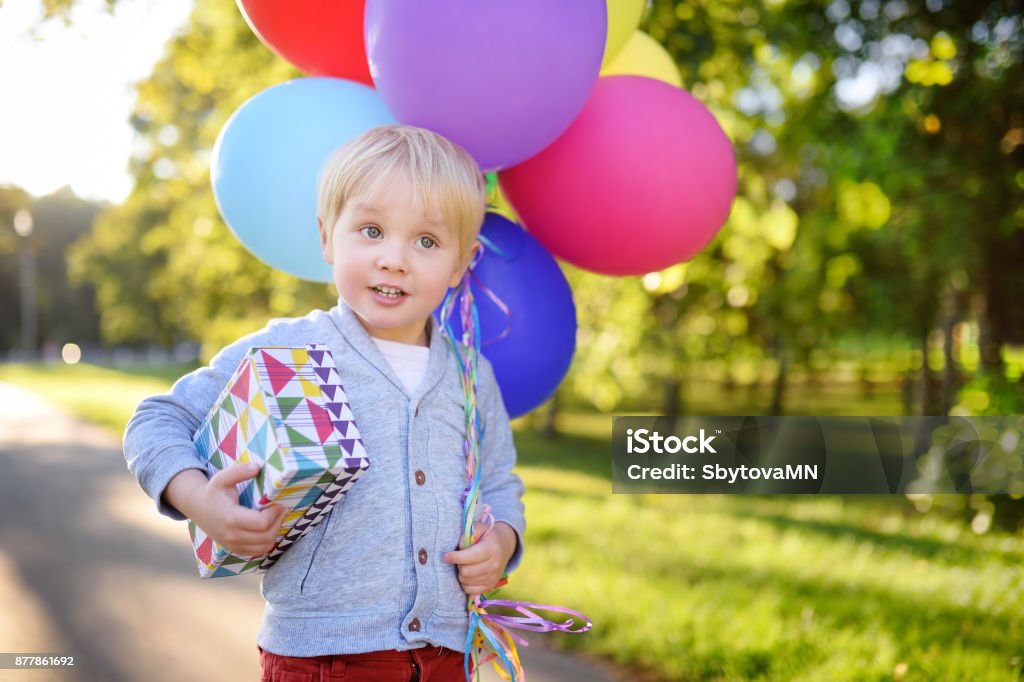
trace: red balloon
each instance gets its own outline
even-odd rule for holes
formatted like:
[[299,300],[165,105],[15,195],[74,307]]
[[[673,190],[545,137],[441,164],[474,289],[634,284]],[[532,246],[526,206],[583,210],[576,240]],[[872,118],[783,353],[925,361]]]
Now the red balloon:
[[527,229],[556,256],[583,269],[610,275],[637,275],[659,270],[690,258],[706,246],[727,219],[736,193],[737,169],[733,146],[711,113],[686,91],[658,80],[636,76],[600,77],[585,107],[564,134],[544,150],[522,163],[499,173],[501,189]]
[[272,51],[306,73],[316,76],[331,76],[360,82],[373,87],[367,60],[364,39],[364,16],[365,0],[238,0],[239,8],[252,30]]

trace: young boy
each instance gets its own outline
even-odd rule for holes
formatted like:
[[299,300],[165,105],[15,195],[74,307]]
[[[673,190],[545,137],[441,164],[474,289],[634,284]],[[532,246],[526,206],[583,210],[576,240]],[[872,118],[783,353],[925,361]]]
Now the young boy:
[[193,519],[211,538],[238,554],[258,556],[271,551],[286,509],[273,507],[260,512],[239,506],[235,485],[256,475],[255,464],[239,464],[208,479],[191,438],[246,351],[252,346],[298,346],[315,341],[330,346],[372,466],[325,519],[286,552],[264,576],[262,590],[267,605],[258,638],[264,680],[297,679],[393,680],[461,680],[468,621],[465,596],[486,592],[521,561],[524,524],[521,480],[512,471],[516,455],[507,416],[490,363],[479,357],[477,403],[482,423],[480,504],[489,504],[496,523],[479,543],[460,551],[462,496],[467,484],[463,387],[456,360],[431,315],[466,270],[475,251],[485,208],[485,185],[478,166],[466,151],[429,130],[397,125],[374,128],[341,147],[326,164],[319,187],[318,218],[322,251],[340,295],[337,307],[298,318],[279,319],[223,349],[207,367],[180,378],[168,394],[149,397],[140,404],[125,430],[124,446],[129,468],[165,516]]

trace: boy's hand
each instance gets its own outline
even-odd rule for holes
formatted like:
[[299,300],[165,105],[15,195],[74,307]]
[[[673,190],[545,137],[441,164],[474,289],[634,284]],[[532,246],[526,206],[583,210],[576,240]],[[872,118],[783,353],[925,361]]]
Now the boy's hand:
[[498,584],[509,560],[517,547],[517,536],[513,528],[505,522],[498,521],[480,541],[469,548],[449,552],[444,555],[445,562],[458,565],[459,580],[464,592],[471,596],[482,594],[491,590]]
[[247,557],[258,557],[269,553],[277,543],[279,530],[288,509],[276,504],[262,511],[246,508],[239,504],[236,484],[254,477],[259,471],[258,465],[251,463],[241,463],[218,472],[210,479],[198,494],[193,520],[212,539],[235,554]]

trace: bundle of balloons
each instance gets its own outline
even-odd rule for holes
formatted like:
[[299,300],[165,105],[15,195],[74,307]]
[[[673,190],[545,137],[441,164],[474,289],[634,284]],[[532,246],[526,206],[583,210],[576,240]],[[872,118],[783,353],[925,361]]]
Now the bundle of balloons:
[[[682,88],[677,66],[662,46],[638,29],[646,0],[240,0],[240,11],[259,38],[278,55],[310,75],[268,88],[247,101],[228,119],[213,149],[211,173],[215,198],[223,218],[248,250],[271,266],[306,279],[330,282],[331,270],[321,259],[316,221],[316,177],[331,151],[371,127],[398,122],[432,129],[466,148],[485,172],[496,173],[495,200],[507,204],[518,223],[488,212],[481,235],[485,250],[461,285],[464,300],[475,300],[473,312],[445,322],[451,337],[471,338],[493,367],[510,417],[521,416],[548,400],[567,373],[575,348],[576,314],[572,291],[554,257],[586,270],[613,276],[642,275],[687,260],[708,244],[727,218],[736,190],[736,163],[731,144],[710,111]],[[568,623],[554,624],[534,614],[531,604],[490,600],[471,604],[471,641],[501,661],[503,676],[520,680],[522,672],[508,628],[574,631]],[[469,352],[464,363],[469,409],[475,390],[475,355]],[[466,537],[474,541],[473,496],[467,498]],[[519,616],[489,614],[487,605],[510,608]],[[467,435],[467,452],[478,445]]]
[[646,0],[238,0],[241,14],[268,48],[311,76],[271,86],[246,102],[228,119],[214,147],[211,172],[215,198],[224,219],[247,249],[269,265],[306,279],[329,282],[332,273],[321,257],[316,226],[316,180],[331,151],[371,127],[398,122],[429,128],[467,148],[485,172],[497,172],[496,197],[511,208],[519,224],[489,212],[482,233],[486,256],[474,269],[474,281],[494,294],[476,290],[483,340],[482,353],[492,364],[511,418],[525,414],[549,399],[568,371],[575,347],[576,315],[571,290],[555,258],[593,272],[616,276],[643,275],[689,259],[709,242],[727,218],[736,189],[736,163],[731,144],[711,113],[683,88],[675,62],[662,46],[638,28]]

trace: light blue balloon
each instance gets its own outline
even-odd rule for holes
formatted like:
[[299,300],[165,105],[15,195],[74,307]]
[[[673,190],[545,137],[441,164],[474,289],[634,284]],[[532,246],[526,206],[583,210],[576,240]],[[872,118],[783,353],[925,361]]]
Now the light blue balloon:
[[317,226],[317,184],[323,164],[336,148],[368,129],[396,122],[375,90],[361,84],[337,78],[316,77],[297,79],[268,88],[246,101],[226,122],[214,147],[211,162],[211,181],[219,212],[240,241],[253,255],[271,266],[305,279],[326,282],[333,280],[330,266],[323,261]]

